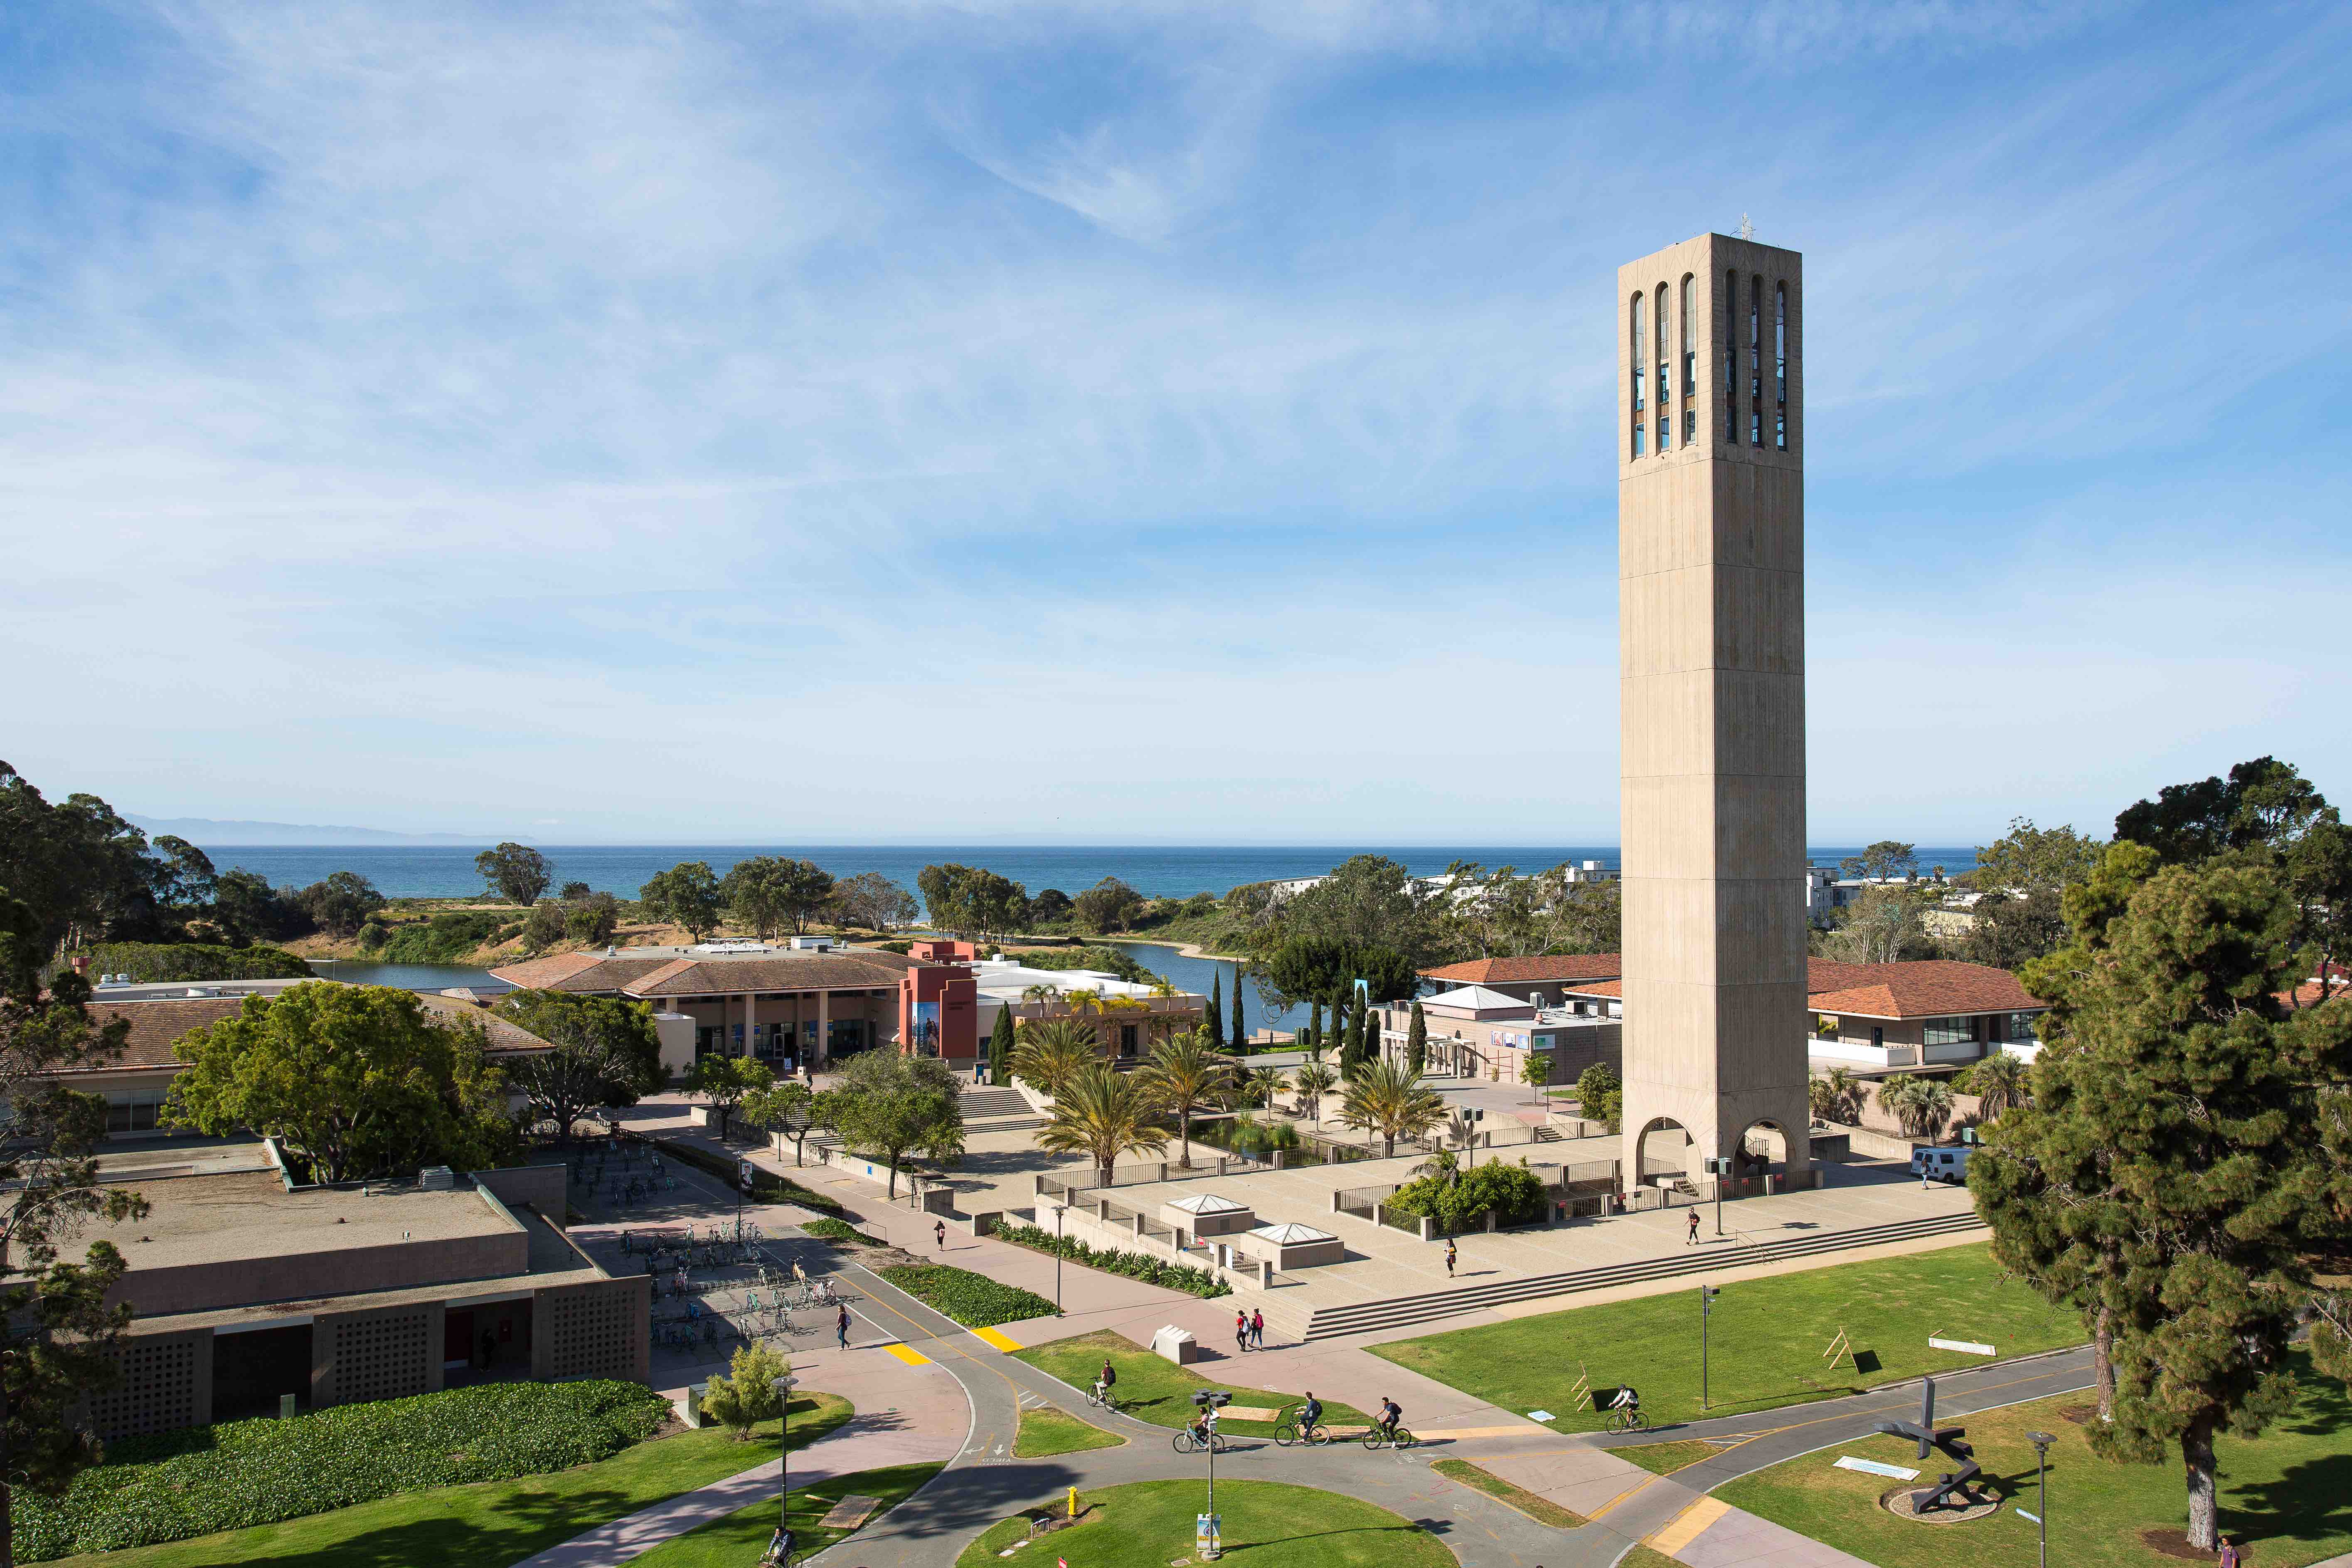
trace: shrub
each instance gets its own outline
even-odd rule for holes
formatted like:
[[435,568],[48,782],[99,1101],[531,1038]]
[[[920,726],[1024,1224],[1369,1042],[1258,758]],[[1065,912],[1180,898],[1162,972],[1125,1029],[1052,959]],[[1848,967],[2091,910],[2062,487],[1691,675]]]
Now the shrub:
[[514,1479],[604,1459],[654,1435],[668,1410],[667,1400],[639,1384],[593,1381],[560,1384],[499,1383],[396,1400],[335,1407],[287,1420],[246,1420],[109,1442],[106,1464],[80,1472],[62,1498],[43,1498],[20,1489],[14,1493],[17,1552],[26,1562],[161,1542],[301,1517],[373,1500],[446,1485]]
[[1497,1224],[1507,1226],[1532,1223],[1543,1217],[1546,1199],[1541,1180],[1525,1167],[1496,1162],[1473,1168],[1455,1181],[1439,1173],[1415,1180],[1383,1201],[1394,1212],[1433,1217],[1448,1234],[1483,1226],[1484,1217],[1490,1210],[1497,1215]]
[[1234,1152],[1259,1156],[1269,1154],[1275,1151],[1290,1151],[1298,1147],[1299,1138],[1297,1128],[1287,1121],[1265,1122],[1245,1113],[1232,1119],[1227,1124],[1229,1141],[1227,1147]]
[[380,921],[371,920],[361,926],[357,939],[358,949],[362,954],[373,953],[382,948],[389,937],[392,929]]
[[730,1427],[737,1442],[748,1441],[756,1424],[780,1415],[783,1403],[773,1384],[791,1371],[789,1363],[773,1347],[762,1342],[741,1346],[733,1354],[729,1376],[711,1379],[701,1403],[704,1413]]
[[831,1241],[865,1246],[887,1245],[865,1235],[842,1219],[830,1216],[821,1216],[804,1223],[802,1227],[805,1234]]
[[396,963],[448,964],[462,963],[499,931],[499,921],[488,914],[470,911],[436,913],[425,922],[405,926],[392,934],[382,953],[385,962]]
[[887,1266],[877,1272],[888,1282],[967,1328],[1062,1315],[1053,1302],[1023,1289],[1007,1286],[973,1272],[946,1265],[913,1264]]
[[1002,1239],[1088,1267],[1205,1299],[1219,1298],[1232,1293],[1228,1282],[1211,1269],[1160,1258],[1148,1254],[1106,1248],[1098,1250],[1076,1238],[1059,1237],[1039,1226],[1017,1224],[1002,1226],[992,1234]]
[[239,949],[213,944],[112,942],[98,944],[89,950],[93,973],[128,973],[134,981],[151,983],[181,981],[208,982],[311,977],[315,973],[304,960],[278,948],[259,946]]

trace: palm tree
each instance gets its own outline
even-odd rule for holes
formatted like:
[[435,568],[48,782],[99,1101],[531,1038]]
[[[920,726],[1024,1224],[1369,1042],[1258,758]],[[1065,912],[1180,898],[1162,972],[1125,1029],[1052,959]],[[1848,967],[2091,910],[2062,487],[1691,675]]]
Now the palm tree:
[[2004,1051],[1988,1057],[1965,1074],[1964,1089],[1980,1099],[1980,1114],[1986,1121],[1996,1121],[2008,1110],[2027,1101],[2029,1069],[2022,1058]]
[[1319,1128],[1319,1099],[1333,1088],[1338,1077],[1328,1065],[1316,1058],[1310,1058],[1296,1069],[1292,1076],[1291,1086],[1297,1099],[1305,1103],[1312,1121]]
[[1439,1095],[1421,1086],[1417,1078],[1404,1065],[1385,1057],[1364,1065],[1346,1085],[1340,1118],[1345,1124],[1380,1135],[1384,1141],[1386,1157],[1393,1157],[1398,1137],[1419,1137],[1445,1118],[1445,1105]]
[[1163,998],[1175,996],[1181,994],[1179,988],[1171,981],[1163,976],[1155,976],[1154,980],[1148,990],[1151,996]]
[[1193,1112],[1218,1105],[1232,1087],[1234,1064],[1202,1029],[1194,1029],[1177,1035],[1159,1046],[1139,1075],[1161,1109],[1177,1115],[1180,1137],[1185,1141],[1180,1153],[1180,1168],[1190,1169],[1189,1128]]
[[1272,1107],[1277,1095],[1286,1085],[1281,1070],[1272,1068],[1258,1068],[1248,1070],[1241,1085],[1244,1103],[1254,1107]]
[[1880,1089],[1880,1104],[1896,1117],[1909,1137],[1926,1137],[1938,1134],[1949,1118],[1954,1104],[1950,1086],[1941,1079],[1906,1074]]
[[1077,987],[1064,993],[1062,999],[1074,1016],[1090,1012],[1100,1012],[1104,1007],[1104,998],[1098,987]]
[[1061,994],[1060,986],[1051,983],[1035,983],[1024,988],[1022,994],[1025,1003],[1048,1004]]
[[1108,1184],[1118,1156],[1129,1152],[1163,1152],[1170,1133],[1157,1122],[1158,1106],[1150,1089],[1137,1075],[1121,1073],[1107,1063],[1094,1062],[1070,1078],[1055,1098],[1052,1121],[1035,1133],[1037,1145],[1053,1152],[1081,1152],[1090,1157],[1103,1183]]
[[1012,1066],[1013,1073],[1049,1095],[1058,1098],[1061,1086],[1097,1062],[1100,1046],[1091,1027],[1071,1017],[1026,1022],[1018,1028]]
[[1809,1108],[1813,1114],[1828,1122],[1851,1122],[1857,1092],[1856,1082],[1850,1069],[1841,1065],[1832,1068],[1825,1077],[1810,1079],[1808,1088]]

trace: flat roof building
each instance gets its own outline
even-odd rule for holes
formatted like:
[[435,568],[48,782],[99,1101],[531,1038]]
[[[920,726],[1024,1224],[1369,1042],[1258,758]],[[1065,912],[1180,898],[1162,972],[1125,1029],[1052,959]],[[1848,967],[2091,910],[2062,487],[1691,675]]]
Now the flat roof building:
[[119,1247],[131,1268],[109,1296],[136,1313],[121,1355],[124,1379],[89,1403],[82,1417],[103,1438],[275,1413],[288,1394],[299,1410],[427,1393],[466,1381],[595,1377],[646,1381],[649,1372],[649,1277],[609,1275],[564,1235],[566,1168],[553,1165],[362,1184],[297,1185],[269,1142],[102,1158],[101,1180],[139,1184],[148,1215],[96,1231]]

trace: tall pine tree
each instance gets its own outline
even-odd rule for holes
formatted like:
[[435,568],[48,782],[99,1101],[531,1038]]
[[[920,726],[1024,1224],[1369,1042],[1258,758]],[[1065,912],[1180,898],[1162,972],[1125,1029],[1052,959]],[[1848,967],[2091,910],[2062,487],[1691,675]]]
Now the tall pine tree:
[[1244,1054],[1247,1042],[1243,990],[1242,971],[1237,963],[1234,970],[1235,982],[1232,995],[1231,1050],[1236,1057]]
[[1224,1037],[1222,1001],[1222,972],[1213,973],[1213,988],[1205,1008],[1202,1028],[1212,1041],[1221,1041]]
[[2222,1429],[2251,1437],[2289,1409],[2294,1390],[2284,1359],[2311,1285],[2311,1255],[2332,1174],[2311,1129],[2322,1119],[2317,1085],[2352,1066],[2352,1015],[2341,1008],[2286,1009],[2276,994],[2294,976],[2294,904],[2269,868],[2173,867],[2147,879],[2095,934],[2096,956],[2075,969],[2048,963],[2036,976],[2055,1005],[2033,1073],[2033,1100],[2002,1116],[1969,1177],[2001,1258],[2057,1299],[2075,1300],[2113,1333],[2114,1423],[2093,1428],[2093,1442],[2114,1456],[2151,1460],[2176,1445],[2187,1480],[2187,1540],[2199,1550],[2218,1550],[2214,1439]]

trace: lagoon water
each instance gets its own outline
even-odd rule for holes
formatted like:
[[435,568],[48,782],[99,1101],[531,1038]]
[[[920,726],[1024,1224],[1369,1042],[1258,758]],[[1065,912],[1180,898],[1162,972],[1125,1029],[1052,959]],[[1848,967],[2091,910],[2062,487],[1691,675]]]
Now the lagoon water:
[[[1257,881],[1320,875],[1355,853],[1376,853],[1400,861],[1414,875],[1436,875],[1458,859],[1538,871],[1572,859],[1617,868],[1620,855],[1615,846],[1486,847],[1175,847],[777,846],[539,846],[553,865],[556,885],[576,880],[622,898],[635,898],[645,879],[681,861],[705,860],[720,876],[738,860],[761,854],[805,858],[840,878],[875,870],[911,891],[924,865],[950,862],[984,867],[1020,883],[1033,895],[1051,887],[1073,895],[1108,877],[1119,877],[1148,897],[1183,897],[1204,891],[1221,896],[1236,886]],[[250,869],[279,886],[305,886],[340,869],[361,873],[387,897],[442,898],[468,896],[484,890],[472,847],[302,847],[203,845],[217,867]],[[1920,850],[1922,868],[1940,865],[1954,875],[1975,865],[1973,849],[1936,847]],[[1832,863],[1853,849],[1824,846],[1808,850],[1815,863]]]

